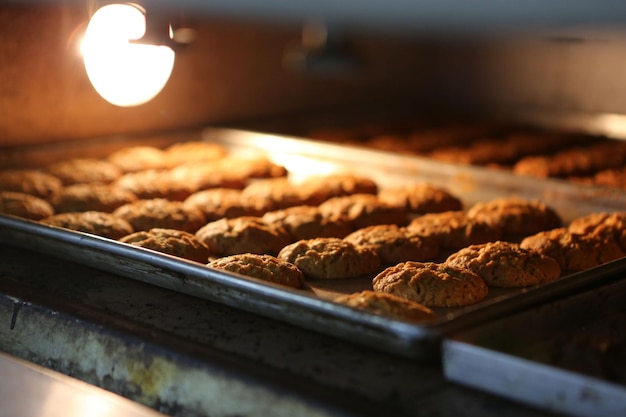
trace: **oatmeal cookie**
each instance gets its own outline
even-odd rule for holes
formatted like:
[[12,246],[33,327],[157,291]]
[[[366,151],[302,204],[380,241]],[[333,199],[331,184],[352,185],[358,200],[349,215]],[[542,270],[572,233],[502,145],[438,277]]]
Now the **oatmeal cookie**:
[[601,213],[594,213],[573,220],[568,227],[570,233],[585,235],[593,235],[610,240],[613,239],[618,243],[622,250],[626,251],[626,212],[603,212]]
[[355,228],[358,229],[373,225],[382,224],[387,224],[406,225],[408,218],[408,214],[405,207],[391,205],[380,200],[377,195],[369,194],[354,194],[350,195],[330,198],[318,206],[320,210],[325,215],[345,216],[353,223]]
[[376,276],[372,282],[374,291],[393,294],[424,305],[428,307],[459,307],[474,304],[486,298],[488,291],[488,287],[484,280],[470,270],[437,263],[404,262],[387,268]]
[[158,170],[143,170],[124,174],[113,183],[117,187],[131,192],[141,199],[163,198],[176,201],[182,201],[196,191],[193,183],[188,181],[178,180],[170,175],[168,171]]
[[185,206],[181,201],[171,201],[164,199],[141,199],[130,203],[126,204],[117,208],[113,214],[129,222],[133,227],[137,231],[149,230],[155,228],[161,228],[181,230],[192,233],[196,231],[206,223],[206,219],[200,210]]
[[493,224],[477,219],[468,217],[463,211],[448,211],[446,212],[425,214],[412,220],[407,227],[408,231],[421,236],[438,239],[443,249],[449,249],[456,250],[474,244],[484,243],[499,240],[502,236],[502,229],[499,225]]
[[32,220],[40,220],[46,218],[55,214],[53,207],[45,200],[33,195],[9,191],[0,191],[0,213],[6,214]]
[[47,167],[46,171],[51,174],[62,180],[64,185],[69,185],[81,183],[109,183],[119,178],[122,174],[122,170],[117,166],[106,160],[94,158],[77,158],[55,163]]
[[316,238],[296,242],[286,246],[279,252],[278,257],[295,265],[304,273],[307,278],[318,279],[339,279],[356,277],[375,273],[380,266],[380,257],[370,248],[357,246],[340,238]]
[[173,144],[164,149],[166,159],[168,160],[168,165],[174,167],[183,164],[215,160],[226,156],[228,152],[224,146],[220,144],[202,141],[187,141]]
[[486,281],[487,285],[495,287],[525,287],[552,281],[558,279],[561,275],[561,267],[556,260],[533,250],[521,248],[519,244],[502,241],[488,243],[466,247],[449,256],[445,262],[448,265],[471,270]]
[[614,240],[606,240],[594,235],[583,235],[570,233],[567,228],[558,228],[541,232],[525,238],[520,244],[521,248],[531,249],[553,258],[559,263],[564,274],[586,270],[616,259],[623,257],[625,253]]
[[276,255],[282,248],[290,242],[290,237],[286,230],[278,226],[265,223],[260,217],[247,216],[229,219],[225,218],[210,222],[196,232],[196,237],[208,245],[213,254],[224,256],[247,253]]
[[302,192],[302,188],[295,184],[287,177],[275,177],[277,178],[260,179],[252,182],[243,189],[242,198],[247,199],[247,198],[264,200],[268,202],[270,207],[274,210],[282,209],[295,206],[306,205],[310,205],[307,194]]
[[129,222],[110,213],[106,213],[93,211],[85,211],[87,212],[64,213],[56,214],[50,217],[40,220],[41,223],[49,225],[73,230],[96,235],[107,238],[116,240],[134,232],[132,225]]
[[0,190],[5,191],[11,191],[23,193],[46,199],[62,189],[63,183],[60,179],[52,175],[42,171],[31,169],[17,169],[13,170],[6,170],[0,171]]
[[197,191],[216,188],[223,188],[242,189],[247,185],[248,177],[237,172],[216,167],[218,161],[211,161],[203,163],[191,163],[178,166],[169,170],[169,175],[173,181],[181,183],[187,183],[193,189]]
[[357,230],[345,237],[345,240],[359,246],[366,246],[371,248],[377,252],[383,264],[394,264],[406,261],[429,261],[434,259],[440,252],[440,246],[438,238],[431,238],[412,233],[405,228],[394,225],[375,225]]
[[434,318],[434,312],[425,306],[407,299],[387,293],[365,290],[363,291],[339,296],[332,301],[383,316],[388,317],[413,321],[422,321]]
[[231,155],[217,160],[212,163],[213,168],[219,171],[230,172],[242,178],[265,178],[282,177],[287,175],[287,169],[283,166],[273,162],[265,156],[260,155],[252,156],[237,156]]
[[266,281],[294,288],[299,288],[303,287],[305,282],[303,273],[294,265],[286,261],[270,255],[263,255],[257,254],[245,253],[216,259],[208,263],[208,267],[219,269],[257,278]]
[[183,201],[185,205],[199,209],[205,214],[207,221],[214,221],[225,217],[232,218],[246,216],[260,216],[271,208],[270,203],[263,199],[249,197],[244,199],[241,190],[229,188],[214,188],[196,192]]
[[552,208],[541,202],[528,200],[517,198],[501,198],[487,202],[477,203],[468,210],[467,215],[470,218],[479,220],[498,225],[502,227],[504,235],[513,237],[530,235],[542,231],[560,227],[562,223],[560,217]]
[[67,186],[51,197],[50,202],[54,208],[56,213],[89,211],[112,212],[119,207],[137,200],[137,196],[133,193],[110,184],[97,184],[75,184]]
[[355,194],[376,194],[378,191],[378,185],[372,180],[368,178],[351,174],[330,174],[332,175],[313,176],[307,178],[299,185],[304,193],[310,196],[310,205],[318,205],[330,198]]
[[291,242],[306,239],[311,239],[317,237],[335,237],[342,238],[353,231],[353,225],[346,217],[335,215],[324,215],[316,206],[295,206],[289,208],[267,212],[262,217],[265,222],[271,224],[277,224],[287,230],[292,237]]
[[188,232],[172,229],[154,228],[149,230],[136,232],[125,236],[119,239],[120,242],[127,243],[132,245],[154,250],[164,253],[206,264],[211,254],[209,248],[192,234]]
[[106,159],[111,163],[118,167],[123,173],[134,172],[151,169],[166,169],[168,166],[168,161],[165,152],[158,148],[151,146],[140,145],[125,147],[111,153]]
[[450,211],[458,211],[463,209],[463,204],[460,199],[453,195],[445,189],[425,183],[414,183],[405,187],[384,189],[378,193],[380,200],[395,206],[404,206],[409,213],[421,214]]

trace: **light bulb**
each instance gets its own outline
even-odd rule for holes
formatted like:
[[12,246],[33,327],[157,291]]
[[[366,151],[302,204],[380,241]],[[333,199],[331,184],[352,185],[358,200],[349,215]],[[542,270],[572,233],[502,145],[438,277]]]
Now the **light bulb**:
[[145,103],[155,97],[165,86],[173,69],[175,53],[169,46],[153,45],[129,42],[141,38],[146,30],[146,21],[144,12],[136,6],[129,4],[111,4],[98,9],[92,17],[87,27],[81,46],[81,50],[87,74],[95,90],[110,103],[120,106],[133,106]]

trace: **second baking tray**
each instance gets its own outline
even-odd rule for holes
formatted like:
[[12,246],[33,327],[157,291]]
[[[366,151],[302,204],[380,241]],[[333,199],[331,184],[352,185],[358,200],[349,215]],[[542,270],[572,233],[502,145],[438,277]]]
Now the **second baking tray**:
[[[487,299],[474,305],[461,308],[435,309],[436,316],[428,321],[413,323],[367,313],[332,302],[334,296],[371,288],[371,279],[336,280],[331,282],[311,281],[305,290],[294,290],[226,272],[209,269],[197,263],[91,235],[48,226],[7,216],[0,216],[0,242],[41,252],[190,295],[203,298],[398,355],[417,358],[430,358],[439,353],[440,343],[445,336],[474,325],[555,297],[626,270],[626,259],[536,287],[518,290],[491,290]],[[515,196],[540,199],[555,208],[566,222],[576,217],[596,211],[614,211],[626,206],[626,195],[622,192],[577,186],[552,180],[543,181],[475,168],[442,164],[418,158],[287,137],[235,130],[207,129],[199,133],[197,138],[223,144],[233,154],[261,153],[277,163],[284,165],[292,177],[348,172],[364,175],[374,180],[383,188],[421,181],[444,186],[463,200],[466,207],[476,202],[504,196]]]

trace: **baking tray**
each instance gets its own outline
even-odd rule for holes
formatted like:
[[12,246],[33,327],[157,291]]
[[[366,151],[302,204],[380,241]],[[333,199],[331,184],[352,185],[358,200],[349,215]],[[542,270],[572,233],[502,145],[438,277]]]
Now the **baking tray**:
[[[537,287],[515,290],[491,289],[486,300],[468,307],[435,309],[435,318],[424,322],[413,323],[356,310],[330,301],[336,296],[371,287],[371,278],[308,282],[308,289],[295,290],[223,271],[216,271],[183,259],[87,234],[44,225],[8,216],[0,216],[0,242],[37,251],[190,295],[203,298],[398,355],[419,358],[429,358],[439,354],[442,337],[457,331],[549,299],[626,269],[626,259],[616,262],[609,268],[597,268]],[[626,206],[626,193],[615,190],[573,185],[564,181],[523,178],[507,173],[440,163],[421,158],[340,145],[330,144],[299,138],[228,129],[203,129],[195,138],[223,144],[233,154],[262,154],[287,168],[291,177],[348,172],[364,175],[374,180],[383,188],[416,181],[425,181],[445,187],[463,200],[467,207],[476,202],[504,196],[515,196],[540,199],[555,208],[566,222],[574,218],[591,212],[619,210]]]
[[443,342],[443,363],[445,376],[450,380],[528,404],[573,416],[589,417],[626,415],[626,311],[626,281],[623,274],[612,281],[597,283],[584,291],[457,334]]

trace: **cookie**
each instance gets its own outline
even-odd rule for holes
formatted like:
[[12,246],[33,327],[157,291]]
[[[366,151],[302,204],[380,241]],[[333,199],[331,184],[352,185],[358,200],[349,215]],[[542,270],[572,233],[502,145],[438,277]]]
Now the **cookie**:
[[273,162],[264,155],[256,155],[254,156],[228,156],[219,159],[211,163],[214,169],[223,172],[230,172],[242,178],[267,178],[282,177],[287,175],[287,169],[283,166]]
[[286,245],[290,242],[290,237],[286,230],[278,226],[265,223],[260,217],[247,216],[229,219],[225,218],[208,223],[196,232],[196,237],[207,245],[213,254],[224,256],[247,253],[275,255]]
[[227,188],[213,188],[200,191],[194,193],[184,200],[184,205],[200,209],[204,214],[208,222],[217,220],[223,218],[232,218],[246,216],[260,216],[271,208],[271,203],[263,199],[250,197],[246,198],[242,196],[242,191],[237,189]]
[[136,201],[138,198],[134,193],[109,184],[97,184],[75,184],[67,186],[50,198],[50,202],[54,208],[56,213],[89,211],[112,212],[120,206]]
[[379,224],[389,224],[406,225],[408,218],[408,214],[405,208],[388,204],[380,200],[377,195],[369,194],[352,194],[352,195],[336,197],[331,198],[319,205],[320,211],[326,215],[345,216],[353,223],[355,228],[358,229]]
[[448,211],[446,212],[425,214],[412,220],[407,227],[410,232],[425,237],[438,239],[443,249],[447,249],[456,250],[470,245],[484,243],[499,240],[502,236],[502,228],[498,225],[479,220],[480,219],[470,218],[462,211]]
[[125,236],[119,239],[119,241],[125,243],[157,251],[190,260],[202,263],[206,263],[211,255],[209,248],[202,242],[197,239],[194,234],[179,230],[159,228],[154,228],[149,230],[136,232]]
[[558,279],[561,275],[561,267],[556,260],[533,250],[521,248],[519,244],[502,241],[488,243],[466,247],[451,255],[444,261],[447,265],[471,270],[486,281],[488,286],[499,287],[525,287],[545,283]]
[[586,235],[596,235],[600,238],[613,239],[618,243],[622,250],[626,251],[626,212],[604,212],[600,213],[595,213],[575,219],[569,224],[568,229],[570,233]]
[[216,188],[225,188],[242,189],[247,185],[248,177],[239,172],[223,169],[218,167],[218,161],[208,161],[210,162],[184,164],[169,170],[169,176],[173,181],[187,183],[193,189],[197,191]]
[[0,191],[11,191],[23,193],[46,199],[61,190],[63,186],[63,182],[58,178],[52,175],[42,171],[30,169],[17,169],[13,170],[8,170],[0,171]]
[[311,239],[317,237],[334,237],[343,238],[354,230],[351,222],[345,217],[334,215],[324,215],[316,206],[295,206],[289,208],[267,212],[262,217],[265,222],[271,224],[276,224],[287,230],[291,237],[292,242],[305,239]]
[[296,266],[284,260],[268,255],[246,253],[220,258],[210,262],[206,265],[209,267],[232,272],[243,275],[254,277],[259,279],[277,284],[294,288],[300,288],[304,286],[304,275]]
[[23,193],[8,191],[0,191],[0,213],[6,214],[22,218],[33,220],[40,220],[46,218],[55,214],[53,207],[45,200],[36,196]]
[[613,239],[608,240],[596,235],[585,235],[570,233],[567,228],[558,228],[537,233],[522,240],[520,247],[533,250],[555,259],[561,267],[563,274],[583,271],[625,256],[624,252]]
[[375,225],[357,230],[345,237],[345,240],[359,246],[366,246],[372,248],[379,256],[383,264],[394,264],[406,261],[426,261],[433,260],[440,252],[440,245],[438,239],[421,236],[411,232],[405,228],[394,225]]
[[329,175],[308,177],[299,184],[303,192],[308,194],[310,200],[309,204],[313,205],[317,205],[330,198],[355,194],[375,194],[379,191],[377,183],[368,178],[352,174],[333,174]]
[[351,307],[386,317],[397,319],[402,319],[412,321],[422,321],[434,318],[434,314],[432,310],[420,304],[404,298],[387,293],[366,290],[336,297],[333,301]]
[[478,220],[501,226],[505,236],[527,236],[542,231],[560,227],[562,223],[560,217],[552,208],[541,202],[528,200],[517,198],[501,198],[490,201],[478,203],[473,206],[468,210],[467,215],[469,218]]
[[153,169],[165,169],[169,167],[167,157],[164,151],[156,147],[143,145],[125,147],[111,153],[107,156],[107,161],[118,167],[124,173]]
[[421,214],[450,211],[458,211],[463,209],[463,204],[461,200],[446,190],[426,183],[414,183],[403,187],[385,189],[380,191],[378,195],[381,201],[397,206],[401,206],[405,207],[409,213]]
[[107,160],[92,158],[77,158],[55,163],[47,167],[46,171],[51,174],[62,180],[64,185],[69,185],[83,183],[109,183],[119,178],[122,174],[122,170],[117,166]]
[[375,291],[393,294],[424,305],[428,307],[460,307],[470,305],[485,299],[488,294],[488,287],[484,280],[470,270],[437,263],[404,262],[387,268],[373,278],[372,284]]
[[115,186],[133,193],[140,199],[164,198],[169,200],[182,201],[196,191],[193,183],[189,181],[179,180],[171,176],[168,171],[158,170],[143,170],[124,174],[114,182]]
[[87,212],[67,213],[62,213],[40,220],[41,223],[49,225],[92,234],[107,238],[116,240],[134,232],[132,225],[127,221],[112,214],[93,211],[85,211]]
[[274,210],[282,209],[295,206],[305,205],[309,205],[308,195],[302,192],[302,188],[290,181],[289,177],[278,177],[276,178],[260,179],[251,183],[244,188],[242,194],[242,198],[258,199],[267,201],[269,206]]
[[351,278],[376,273],[380,266],[380,257],[370,248],[357,246],[340,238],[315,238],[307,240],[301,240],[286,246],[279,252],[278,257],[295,265],[304,273],[307,278],[318,279],[334,279]]
[[206,219],[200,210],[185,206],[181,201],[171,201],[164,199],[142,199],[121,206],[116,209],[113,214],[129,222],[133,227],[137,231],[149,230],[155,228],[161,228],[181,230],[192,233],[196,231],[206,223]]
[[183,164],[198,162],[203,162],[215,160],[226,156],[228,152],[224,146],[220,144],[202,141],[187,141],[173,144],[164,149],[165,156],[168,162],[168,165],[174,167]]

